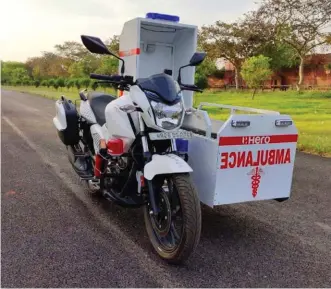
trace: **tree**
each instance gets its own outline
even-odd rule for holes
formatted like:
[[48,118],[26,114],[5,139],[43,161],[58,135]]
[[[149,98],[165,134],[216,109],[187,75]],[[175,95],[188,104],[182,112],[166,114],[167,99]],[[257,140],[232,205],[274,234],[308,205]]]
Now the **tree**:
[[254,39],[255,44],[255,48],[251,56],[256,56],[261,54],[270,58],[271,58],[270,65],[271,68],[274,72],[283,68],[289,68],[299,64],[298,58],[295,50],[291,46],[286,43],[279,41],[279,36],[274,30],[274,25],[270,23],[263,18],[262,19],[257,11],[250,11],[244,15],[244,18],[242,22],[242,26],[250,33],[252,39]]
[[200,65],[196,67],[195,78],[195,83],[198,87],[202,88],[206,88],[208,85],[208,76],[212,75],[217,69],[217,68],[214,61],[207,57]]
[[255,34],[253,30],[249,29],[244,21],[239,21],[231,24],[219,21],[218,21],[213,25],[202,27],[199,34],[199,44],[208,54],[211,59],[223,58],[229,61],[233,64],[235,71],[235,78],[236,88],[239,89],[239,81],[240,71],[242,63],[246,58],[254,55],[263,42],[260,35]]
[[273,31],[281,42],[285,43],[293,48],[300,60],[297,86],[297,90],[299,91],[304,79],[304,66],[307,55],[313,53],[317,47],[327,44],[331,36],[331,32],[325,32],[325,28],[331,23],[331,0],[264,0],[260,8],[258,9],[257,16],[274,27]]
[[102,59],[102,60],[99,67],[95,70],[95,73],[108,75],[115,74],[118,72],[118,61],[116,58],[109,56],[107,58],[107,56]]
[[81,78],[89,76],[89,74],[96,71],[101,65],[101,61],[100,57],[92,55],[88,55],[79,61],[72,63],[70,67],[69,66],[69,71],[70,77],[77,78]]
[[105,43],[110,51],[116,54],[120,53],[119,52],[119,36],[117,35],[112,35],[114,36],[110,38],[105,41]]
[[242,66],[241,73],[242,77],[249,87],[254,89],[252,97],[254,100],[254,96],[258,87],[260,87],[265,81],[269,79],[272,74],[272,72],[270,68],[270,64],[271,59],[262,55],[258,55],[260,56],[254,56],[249,58],[245,60]]
[[61,57],[70,59],[70,60],[74,61],[78,61],[85,57],[89,54],[89,52],[81,43],[73,41],[66,41],[62,44],[58,44],[54,46],[57,52]]

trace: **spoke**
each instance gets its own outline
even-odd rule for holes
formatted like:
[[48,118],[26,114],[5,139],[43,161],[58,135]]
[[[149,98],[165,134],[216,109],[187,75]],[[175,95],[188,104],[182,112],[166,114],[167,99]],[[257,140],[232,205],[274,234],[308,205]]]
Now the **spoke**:
[[174,232],[171,230],[170,231],[170,241],[171,239],[170,243],[174,246],[176,245],[176,240]]
[[171,231],[174,235],[174,236],[178,241],[180,238],[180,237],[177,232],[177,231],[173,222],[171,224]]

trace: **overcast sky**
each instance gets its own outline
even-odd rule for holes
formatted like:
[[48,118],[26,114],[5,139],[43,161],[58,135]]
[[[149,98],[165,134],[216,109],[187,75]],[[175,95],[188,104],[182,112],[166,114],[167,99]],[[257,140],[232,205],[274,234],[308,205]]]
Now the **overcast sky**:
[[200,26],[206,24],[211,24],[218,20],[231,21],[236,19],[246,12],[256,7],[255,0],[166,0],[160,1],[150,0],[33,0],[6,0],[2,2],[0,21],[1,28],[0,39],[0,58],[5,61],[12,60],[25,61],[29,56],[39,56],[41,51],[53,51],[54,45],[69,40],[80,41],[80,34],[94,35],[104,39],[116,34],[120,34],[124,22],[136,17],[144,17],[147,12],[167,13],[180,16],[180,22]]

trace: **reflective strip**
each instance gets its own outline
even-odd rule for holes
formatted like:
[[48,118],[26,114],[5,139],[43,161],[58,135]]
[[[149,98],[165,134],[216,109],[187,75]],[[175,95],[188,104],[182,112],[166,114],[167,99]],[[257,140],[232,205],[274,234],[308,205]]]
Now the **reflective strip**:
[[278,135],[256,136],[236,136],[234,137],[230,136],[220,137],[219,140],[219,146],[241,145],[265,144],[287,143],[293,142],[297,142],[298,138],[298,134],[289,134],[285,135]]
[[140,48],[133,48],[135,49],[131,49],[126,51],[120,51],[119,54],[120,57],[129,56],[135,55],[139,55],[140,53]]

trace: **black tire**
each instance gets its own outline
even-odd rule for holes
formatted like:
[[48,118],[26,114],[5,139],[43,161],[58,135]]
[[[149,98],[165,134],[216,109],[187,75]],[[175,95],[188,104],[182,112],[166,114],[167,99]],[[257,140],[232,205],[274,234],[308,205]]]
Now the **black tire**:
[[175,174],[170,177],[177,192],[181,208],[182,222],[183,224],[179,243],[177,247],[172,250],[164,250],[155,234],[152,224],[148,206],[144,206],[144,216],[146,229],[151,242],[154,249],[161,258],[172,264],[179,264],[184,263],[195,250],[199,242],[201,233],[201,213],[200,202],[195,188],[189,174]]

